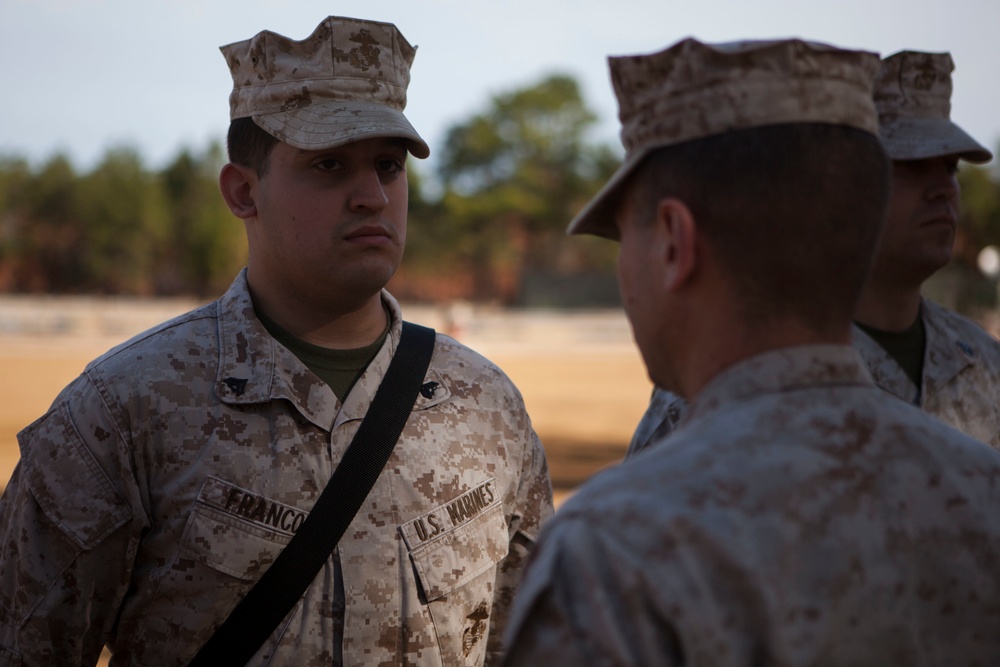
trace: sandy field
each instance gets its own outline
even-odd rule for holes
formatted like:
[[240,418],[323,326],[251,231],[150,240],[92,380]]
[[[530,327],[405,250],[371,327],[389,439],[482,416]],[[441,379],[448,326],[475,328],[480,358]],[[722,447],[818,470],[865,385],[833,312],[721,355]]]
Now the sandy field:
[[[542,311],[522,312],[457,306],[448,310],[403,306],[408,319],[446,331],[498,363],[521,389],[535,428],[545,445],[554,485],[561,499],[596,470],[619,461],[649,396],[650,386],[623,315],[618,311],[556,312]],[[187,300],[146,301],[58,298],[35,299],[0,296],[0,487],[5,485],[18,459],[16,433],[43,413],[56,395],[95,356],[148,327],[198,304]]]

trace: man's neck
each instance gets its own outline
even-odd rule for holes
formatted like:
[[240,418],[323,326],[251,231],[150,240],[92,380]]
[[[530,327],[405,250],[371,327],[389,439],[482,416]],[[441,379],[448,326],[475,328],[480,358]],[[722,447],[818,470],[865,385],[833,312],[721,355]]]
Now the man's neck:
[[912,286],[895,285],[872,280],[864,288],[856,310],[855,321],[875,329],[888,332],[901,332],[910,328],[919,316],[921,299],[920,285]]
[[780,349],[805,345],[848,345],[851,337],[849,323],[845,323],[841,331],[821,333],[811,329],[794,320],[788,320],[764,326],[745,327],[731,322],[728,327],[714,328],[715,335],[706,332],[700,339],[696,355],[689,356],[678,380],[682,385],[682,395],[691,400],[718,374],[735,364],[760,354]]
[[251,288],[254,306],[289,334],[310,344],[331,349],[357,349],[369,345],[379,338],[386,328],[388,316],[386,309],[381,300],[381,294],[377,293],[353,309],[322,312],[319,308],[307,308],[292,300],[273,302],[258,297]]

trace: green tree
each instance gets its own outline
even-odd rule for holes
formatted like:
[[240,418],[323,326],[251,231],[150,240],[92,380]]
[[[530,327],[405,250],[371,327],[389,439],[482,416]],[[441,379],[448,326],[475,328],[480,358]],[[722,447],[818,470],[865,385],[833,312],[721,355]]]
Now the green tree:
[[446,230],[454,239],[449,248],[453,260],[473,270],[476,297],[517,301],[526,270],[575,271],[594,266],[608,268],[612,250],[605,244],[565,243],[564,227],[619,163],[609,148],[588,142],[588,133],[597,119],[585,103],[574,78],[555,74],[534,85],[494,97],[486,110],[447,131],[438,170],[445,192],[442,202],[447,221]]
[[64,291],[78,284],[83,276],[79,247],[81,225],[77,219],[79,179],[68,158],[62,155],[56,155],[46,162],[37,174],[30,174],[20,178],[19,190],[7,192],[12,217],[11,230],[14,242],[13,273],[14,284],[18,289],[30,291]]
[[181,292],[206,296],[224,291],[245,261],[245,237],[242,223],[231,214],[219,193],[217,177],[224,160],[221,144],[215,142],[201,156],[184,149],[160,174],[169,220],[170,238],[159,261],[154,277],[157,292],[169,294]]
[[24,193],[28,191],[33,176],[26,160],[13,157],[4,157],[0,162],[0,289],[7,290],[18,289],[22,263],[28,254],[22,234],[27,225],[24,221],[26,217]]
[[1000,246],[1000,182],[996,170],[981,166],[963,166],[958,175],[961,191],[961,218],[963,226],[968,229],[971,242],[976,251],[988,245]]
[[86,291],[116,294],[129,293],[147,295],[155,292],[151,269],[157,266],[159,258],[169,240],[169,218],[166,213],[165,196],[157,178],[145,169],[137,152],[129,148],[110,150],[99,165],[80,181],[78,216],[83,230],[79,249],[85,265],[86,278],[79,288]]

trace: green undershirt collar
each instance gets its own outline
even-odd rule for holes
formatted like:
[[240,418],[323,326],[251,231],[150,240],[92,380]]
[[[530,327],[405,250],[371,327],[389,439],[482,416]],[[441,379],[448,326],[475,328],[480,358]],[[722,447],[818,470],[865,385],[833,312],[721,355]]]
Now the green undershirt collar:
[[905,372],[919,391],[922,385],[922,371],[926,341],[926,333],[922,316],[918,316],[915,322],[905,330],[898,332],[885,331],[857,323],[858,327],[866,333],[882,347],[890,357],[894,359]]
[[315,345],[293,335],[255,308],[255,314],[270,334],[290,351],[308,368],[331,388],[342,404],[351,389],[381,348],[389,332],[391,319],[386,308],[386,325],[378,339],[366,347],[351,349],[334,349]]

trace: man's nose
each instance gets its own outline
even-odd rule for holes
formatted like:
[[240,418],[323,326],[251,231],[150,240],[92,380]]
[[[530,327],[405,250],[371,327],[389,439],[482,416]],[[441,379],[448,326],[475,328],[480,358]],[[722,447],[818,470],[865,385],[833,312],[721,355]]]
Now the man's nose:
[[375,169],[360,171],[352,181],[350,205],[351,209],[358,209],[381,210],[385,208],[389,201],[379,174]]
[[953,166],[943,162],[936,165],[933,171],[933,176],[929,183],[925,192],[927,199],[931,200],[941,198],[953,199],[957,198],[960,190],[956,171]]

